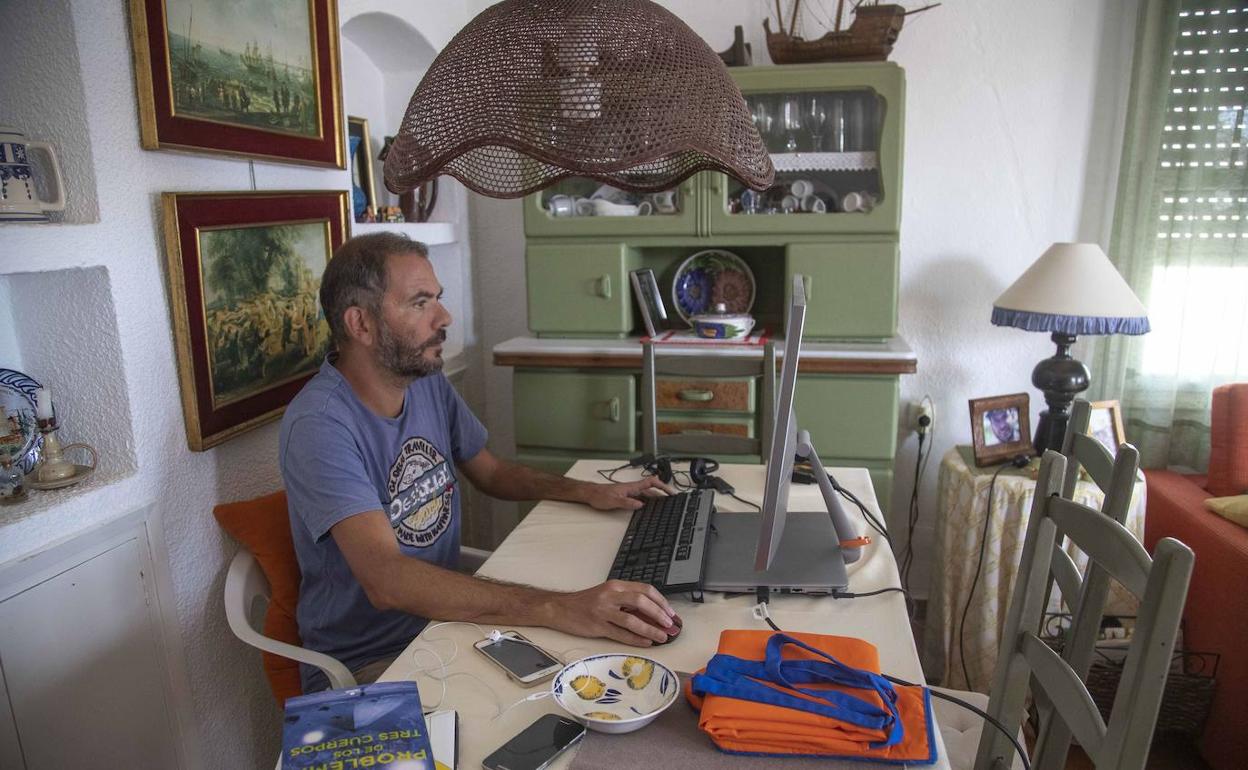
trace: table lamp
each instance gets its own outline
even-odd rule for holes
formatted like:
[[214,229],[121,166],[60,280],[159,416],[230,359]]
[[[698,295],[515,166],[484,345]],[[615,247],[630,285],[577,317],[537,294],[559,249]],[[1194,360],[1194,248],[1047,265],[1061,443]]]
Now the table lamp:
[[991,321],[994,325],[1015,327],[1030,331],[1050,332],[1057,349],[1056,355],[1038,363],[1032,373],[1032,384],[1043,391],[1048,409],[1041,411],[1033,445],[1037,455],[1050,448],[1060,451],[1073,399],[1090,385],[1090,375],[1085,365],[1070,356],[1069,351],[1078,335],[1143,334],[1150,330],[1146,309],[1098,245],[1087,243],[1055,243],[994,302]]

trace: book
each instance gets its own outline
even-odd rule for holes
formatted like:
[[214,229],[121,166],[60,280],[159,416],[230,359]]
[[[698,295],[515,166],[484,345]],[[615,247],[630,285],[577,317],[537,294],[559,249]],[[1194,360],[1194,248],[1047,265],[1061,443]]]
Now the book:
[[436,770],[456,770],[458,759],[458,716],[456,710],[444,710],[427,714],[426,719]]
[[414,682],[385,682],[294,697],[286,701],[283,737],[282,770],[353,770],[357,768],[402,768],[406,770],[434,770],[435,763],[417,686]]

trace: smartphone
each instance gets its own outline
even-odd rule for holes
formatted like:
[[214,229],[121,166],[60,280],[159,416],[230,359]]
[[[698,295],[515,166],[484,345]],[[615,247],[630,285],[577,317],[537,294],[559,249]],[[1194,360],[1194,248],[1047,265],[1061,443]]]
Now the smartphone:
[[497,642],[486,639],[475,643],[474,647],[506,672],[510,678],[523,686],[531,686],[550,678],[563,668],[562,663],[515,631],[506,631]]
[[585,727],[570,719],[554,714],[545,714],[530,725],[483,761],[483,767],[487,770],[540,770],[548,766],[550,762],[564,750],[578,742],[585,734]]

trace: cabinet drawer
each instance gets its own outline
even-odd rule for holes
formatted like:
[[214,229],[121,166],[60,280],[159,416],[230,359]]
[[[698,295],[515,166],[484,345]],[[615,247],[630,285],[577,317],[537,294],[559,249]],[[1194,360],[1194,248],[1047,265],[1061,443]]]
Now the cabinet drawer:
[[807,375],[800,375],[795,396],[795,408],[799,428],[809,430],[816,448],[822,457],[845,457],[893,461],[897,430],[898,378],[893,376]]
[[634,324],[629,271],[641,266],[637,251],[618,244],[529,244],[526,251],[526,267],[529,327],[534,333],[573,337],[625,336],[633,329]]
[[701,410],[753,412],[755,405],[755,391],[756,379],[748,377],[704,379],[671,378],[657,377],[656,382],[656,405],[658,409]]
[[807,306],[804,335],[815,338],[851,338],[884,339],[895,335],[897,324],[899,250],[895,242],[858,242],[860,243],[794,244],[787,248],[785,287],[790,287],[793,274],[801,274],[806,277]]
[[525,370],[518,370],[514,378],[514,404],[516,427],[516,444],[524,446],[629,452],[635,447],[636,434],[635,378],[628,374],[594,374]]
[[755,420],[752,416],[730,417],[702,414],[686,414],[658,413],[656,420],[659,435],[723,435],[750,438],[755,438]]

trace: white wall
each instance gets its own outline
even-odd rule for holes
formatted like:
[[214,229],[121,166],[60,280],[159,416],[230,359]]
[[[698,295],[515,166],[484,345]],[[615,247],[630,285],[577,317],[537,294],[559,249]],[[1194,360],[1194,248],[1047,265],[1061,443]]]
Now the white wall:
[[[1134,27],[1135,0],[1024,2],[959,0],[908,19],[892,56],[907,72],[903,215],[901,224],[900,333],[918,353],[918,374],[901,378],[903,401],[931,394],[937,408],[933,460],[921,487],[921,517],[912,587],[926,595],[938,459],[954,444],[970,442],[966,399],[1032,390],[1033,422],[1043,401],[1030,385],[1031,368],[1054,351],[1046,336],[993,327],[989,322],[992,301],[1054,240],[1106,240]],[[488,367],[491,346],[527,331],[523,292],[523,234],[520,204],[471,197],[474,251],[478,256],[477,298],[490,311],[481,318],[483,353],[487,367],[487,421],[496,439],[512,442],[511,369]],[[768,63],[761,23],[769,4],[751,0],[661,0],[718,51],[729,47],[734,25],[743,24],[757,63]],[[890,526],[903,529],[917,442],[905,435],[899,442]],[[498,504],[500,522],[514,517],[514,505]],[[472,0],[474,11],[490,3]]]
[[[166,191],[250,190],[250,164],[245,160],[141,149],[126,2],[86,0],[43,0],[38,16],[19,12],[17,0],[0,0],[3,19],[24,18],[14,29],[35,26],[42,53],[7,61],[1,121],[56,128],[66,163],[72,210],[90,224],[0,225],[0,366],[41,365],[28,373],[65,395],[108,395],[107,402],[82,405],[76,414],[95,406],[100,421],[117,400],[123,407],[130,474],[61,502],[58,498],[4,531],[21,531],[22,543],[4,542],[5,555],[38,539],[51,542],[63,537],[62,526],[81,527],[153,504],[163,535],[155,550],[167,558],[156,567],[170,592],[159,600],[167,612],[175,691],[190,767],[271,767],[280,746],[280,712],[268,691],[257,652],[237,641],[226,626],[221,601],[226,564],[237,546],[219,530],[210,512],[213,504],[252,497],[281,486],[276,464],[277,424],[261,427],[205,453],[187,450],[170,320],[159,195]],[[71,281],[78,267],[108,273],[90,285],[108,296],[115,318],[115,331],[87,316],[90,328],[70,325],[59,332],[70,343],[98,348],[106,342],[119,364],[102,383],[57,373],[74,371],[31,355],[21,332],[37,321],[14,323],[16,310],[78,300],[73,286],[39,300],[17,297],[33,280],[20,274],[60,271],[39,286]],[[469,349],[478,367],[471,298],[472,277],[462,195],[451,186],[442,212],[458,217],[459,243],[434,248],[433,257],[459,315],[458,349]],[[258,189],[350,189],[346,171],[256,162],[253,175]],[[428,21],[438,47],[463,23],[461,4],[420,0],[392,10],[417,26]],[[343,1],[341,18],[393,3]],[[348,90],[346,106],[371,109],[367,94],[356,100]]]

